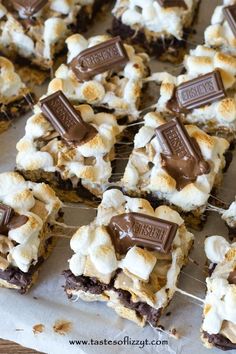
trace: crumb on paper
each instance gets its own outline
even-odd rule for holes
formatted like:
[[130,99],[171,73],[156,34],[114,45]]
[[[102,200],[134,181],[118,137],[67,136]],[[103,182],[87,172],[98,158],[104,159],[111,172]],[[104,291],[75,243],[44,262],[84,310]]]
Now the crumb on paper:
[[38,299],[35,295],[33,298],[34,300],[38,300]]
[[36,334],[42,333],[44,331],[45,327],[43,324],[37,324],[33,326],[33,333]]
[[170,311],[166,313],[167,318],[168,317],[172,314],[171,313]]
[[173,328],[169,330],[169,332],[170,336],[176,339],[176,340],[180,339],[180,335],[177,331],[176,328]]
[[60,335],[64,335],[69,332],[70,332],[72,327],[72,323],[67,321],[61,320],[57,320],[59,321],[56,321],[53,327],[54,332]]

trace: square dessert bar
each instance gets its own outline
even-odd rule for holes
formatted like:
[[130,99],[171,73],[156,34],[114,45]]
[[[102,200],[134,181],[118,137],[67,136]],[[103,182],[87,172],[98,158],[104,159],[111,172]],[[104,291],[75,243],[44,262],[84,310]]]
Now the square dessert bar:
[[148,76],[150,71],[148,66],[149,58],[145,53],[136,53],[133,47],[123,43],[119,37],[113,38],[107,35],[101,35],[85,39],[81,34],[75,34],[66,39],[68,50],[67,64],[62,64],[55,73],[55,78],[49,83],[48,90],[49,94],[61,89],[69,99],[75,103],[86,103],[90,104],[94,107],[103,108],[113,112],[119,118],[129,116],[129,120],[134,120],[138,118],[140,106],[143,101],[144,78]]
[[147,200],[127,197],[119,189],[112,189],[105,192],[101,203],[98,208],[97,217],[88,225],[80,227],[71,240],[71,247],[74,253],[69,262],[69,270],[64,272],[66,279],[65,290],[69,298],[76,297],[86,301],[105,301],[107,305],[115,310],[119,316],[126,318],[142,326],[148,323],[155,327],[158,326],[160,316],[171,300],[175,292],[181,268],[187,263],[188,255],[193,242],[193,234],[187,231],[183,220],[178,213],[167,206],[159,206],[155,211]]
[[235,56],[236,54],[236,0],[223,0],[221,5],[216,7],[211,20],[211,25],[207,27],[204,34],[205,40],[206,45]]
[[41,99],[37,107],[35,105],[35,113],[27,122],[25,130],[25,135],[17,144],[18,155],[17,156],[17,169],[28,179],[34,181],[44,181],[50,184],[54,188],[61,199],[72,202],[81,201],[93,202],[102,194],[103,190],[107,185],[112,173],[112,162],[115,158],[115,145],[125,127],[118,124],[115,116],[104,111],[96,113],[90,105],[85,104],[74,107],[60,90],[53,94]]
[[164,61],[179,62],[181,61],[185,52],[186,42],[194,17],[199,1],[197,0],[178,0],[174,1],[164,0],[149,0],[145,1],[139,0],[117,0],[113,12],[113,24],[111,32],[115,35],[119,35],[129,43],[135,44],[139,47],[144,48],[149,54],[157,57]]
[[225,350],[229,350],[236,349],[236,276],[236,243],[229,244],[222,236],[213,236],[206,239],[205,244],[205,250],[207,257],[212,263],[210,269],[210,276],[206,279],[207,287],[207,292],[205,300],[204,308],[202,329],[201,330],[203,343],[208,348],[212,348],[216,347]]
[[0,274],[0,286],[7,288],[18,289],[21,293],[25,293],[35,282],[41,265],[51,252],[53,245],[53,240],[52,235],[54,226],[60,213],[61,206],[61,202],[56,196],[54,191],[47,185],[43,183],[38,184],[26,181],[22,176],[14,172],[0,173]]
[[222,178],[222,171],[225,165],[225,159],[224,155],[229,147],[229,143],[223,138],[208,135],[193,124],[184,126],[179,118],[175,118],[166,123],[160,113],[154,112],[150,112],[144,116],[144,124],[134,138],[134,148],[129,158],[124,175],[120,183],[124,192],[131,196],[138,196],[147,198],[153,205],[157,205],[160,201],[169,204],[179,212],[191,226],[198,226],[201,222],[207,205],[208,199],[213,188],[219,186]]
[[13,66],[12,62],[5,58],[0,56],[0,133],[8,129],[10,125],[12,120],[19,117],[25,113],[31,108],[29,102],[32,102],[32,99],[30,91],[22,81],[18,74],[15,71],[14,64]]
[[51,70],[55,56],[64,48],[65,38],[72,33],[78,31],[85,31],[88,27],[94,14],[102,5],[108,2],[104,0],[78,0],[74,2],[69,2],[66,0],[37,0],[29,2],[20,0],[7,1],[3,0],[0,6],[0,50],[8,57],[15,58],[23,64],[31,63],[44,70]]
[[201,45],[190,51],[190,54],[185,56],[184,65],[185,73],[176,77],[166,73],[154,73],[151,78],[155,81],[161,83],[160,94],[157,105],[157,110],[161,112],[167,117],[179,115],[186,122],[192,124],[196,124],[209,133],[223,136],[229,140],[234,140],[236,132],[236,95],[235,91],[236,85],[236,58],[232,56],[214,50],[205,46]]

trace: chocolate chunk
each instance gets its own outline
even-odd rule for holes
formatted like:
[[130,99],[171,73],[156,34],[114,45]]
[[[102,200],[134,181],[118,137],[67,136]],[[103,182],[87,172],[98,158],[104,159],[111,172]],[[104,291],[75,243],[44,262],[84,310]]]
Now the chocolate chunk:
[[7,229],[9,230],[18,228],[22,226],[27,223],[28,219],[29,220],[27,216],[23,215],[21,215],[15,214],[10,220],[7,224]]
[[164,152],[161,154],[162,160],[162,166],[167,172],[171,176],[175,179],[177,191],[183,189],[186,185],[195,181],[199,175],[210,173],[210,165],[203,158],[199,147],[195,139],[190,137],[186,129],[179,118],[175,118],[167,123],[160,126],[156,129],[156,134]]
[[118,67],[124,66],[128,60],[128,56],[126,51],[123,45],[121,38],[118,36],[87,49],[82,51],[80,54],[73,59],[70,65],[71,68],[75,74],[79,81],[85,81],[89,80],[93,76]]
[[184,9],[188,9],[188,8],[184,0],[158,0],[156,1],[160,4],[159,5],[165,8],[172,7],[183,7]]
[[0,231],[5,228],[11,217],[13,213],[13,209],[10,207],[4,204],[0,203]]
[[112,217],[108,226],[107,227],[109,234],[111,235],[114,246],[117,252],[124,255],[130,247],[137,245],[157,250],[163,253],[169,253],[171,248],[172,243],[178,229],[178,225],[174,223],[144,214],[134,212],[122,214]]
[[15,9],[27,17],[31,17],[36,13],[42,9],[48,2],[48,0],[13,0],[12,3]]
[[224,16],[228,23],[230,28],[232,31],[235,37],[236,37],[236,5],[232,5],[223,8],[223,12]]
[[90,140],[97,134],[97,130],[91,125],[83,121],[83,120],[78,111],[76,111],[72,104],[71,104],[62,91],[58,91],[53,94],[41,100],[40,101],[42,111],[47,119],[49,120],[55,129],[68,143],[77,144],[81,144],[86,142]]
[[228,280],[229,284],[235,284],[236,286],[236,270],[235,270],[231,272],[230,273],[228,277]]
[[183,108],[191,110],[191,109],[198,108],[218,100],[226,97],[226,95],[223,84],[222,79],[220,72],[217,70],[204,75],[186,82],[177,87],[176,92],[176,96],[179,106]]

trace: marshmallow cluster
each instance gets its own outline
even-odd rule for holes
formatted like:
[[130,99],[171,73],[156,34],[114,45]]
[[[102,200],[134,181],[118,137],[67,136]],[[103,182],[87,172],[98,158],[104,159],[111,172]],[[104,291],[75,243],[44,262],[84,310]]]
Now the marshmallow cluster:
[[5,58],[0,56],[0,102],[6,104],[12,101],[13,101],[26,93],[27,90],[24,83],[22,82],[20,77],[19,76],[15,71],[14,64],[13,66],[12,62]]
[[111,76],[111,70],[94,76],[91,80],[80,83],[76,76],[71,69],[69,64],[80,52],[110,39],[109,35],[101,35],[85,39],[81,34],[75,34],[66,39],[68,50],[67,64],[62,64],[55,73],[55,78],[49,83],[48,90],[48,95],[58,90],[62,90],[68,98],[76,102],[84,102],[98,106],[104,106],[110,109],[114,109],[117,116],[130,115],[131,120],[138,117],[139,102],[143,85],[143,80],[149,73],[148,65],[149,57],[144,53],[136,53],[132,46],[124,44],[129,59],[125,66],[118,72],[114,70]]
[[172,7],[164,8],[155,0],[149,0],[145,1],[141,0],[117,0],[113,10],[113,14],[116,18],[121,19],[122,23],[129,26],[135,30],[144,30],[147,38],[152,39],[164,36],[166,37],[173,36],[181,40],[183,37],[184,29],[190,26],[199,0],[185,0],[187,8],[179,7]]
[[[89,7],[91,7],[90,12],[92,17],[92,7],[95,0],[76,0],[72,2],[68,2],[67,0],[49,0],[47,4],[37,13],[33,16],[36,17],[36,25],[31,25],[27,31],[20,19],[18,19],[5,8],[3,4],[0,4],[0,26],[1,30],[0,39],[0,48],[3,53],[7,54],[9,50],[17,53],[24,57],[31,59],[35,63],[50,68],[51,64],[51,60],[56,52],[60,51],[63,47],[65,39],[71,31],[69,27],[77,24],[77,17],[82,8],[85,8],[87,12]],[[20,13],[22,20],[24,19],[23,13]]]
[[51,124],[43,115],[40,110],[39,106],[35,106],[35,114],[26,122],[25,135],[17,144],[18,155],[16,160],[18,168],[31,171],[38,170],[42,170],[46,172],[59,172],[63,179],[71,179],[75,186],[81,178],[83,185],[90,185],[92,189],[95,183],[101,185],[107,183],[112,171],[111,162],[113,151],[117,138],[124,128],[123,126],[119,126],[114,115],[103,112],[95,114],[90,105],[81,105],[76,107],[80,113],[84,121],[94,126],[98,133],[90,140],[83,144],[76,146],[72,146],[68,144],[60,138],[58,133],[54,130]]
[[236,54],[236,39],[229,25],[227,20],[225,18],[223,11],[225,7],[236,4],[236,0],[223,0],[223,4],[215,8],[211,21],[211,25],[207,27],[204,34],[206,46],[207,45],[214,48],[219,49],[224,52],[234,55]]
[[154,73],[148,80],[161,83],[160,93],[160,97],[157,103],[157,110],[167,114],[171,113],[167,105],[174,93],[176,87],[185,82],[211,72],[217,69],[220,71],[227,97],[199,108],[193,109],[183,117],[188,123],[201,125],[207,131],[214,132],[227,128],[228,131],[235,132],[236,128],[236,97],[235,93],[236,77],[236,58],[232,56],[215,50],[199,44],[195,49],[191,50],[189,54],[185,56],[184,65],[186,72],[185,74],[175,77],[166,72]]
[[4,270],[11,266],[17,266],[22,272],[27,272],[32,264],[37,262],[40,243],[40,235],[44,227],[46,222],[53,223],[62,205],[60,201],[56,196],[54,191],[47,185],[43,183],[36,184],[36,183],[26,181],[22,176],[17,173],[12,172],[0,173],[0,202],[9,206],[18,214],[26,216],[28,219],[26,223],[9,231],[7,236],[0,235],[0,269]]
[[206,239],[205,244],[205,251],[208,258],[212,263],[218,263],[211,276],[207,278],[207,294],[205,299],[204,312],[204,318],[202,328],[202,330],[210,334],[221,334],[227,338],[234,344],[236,341],[235,333],[236,325],[236,288],[235,284],[230,284],[228,280],[229,274],[236,269],[236,242],[230,245],[222,236],[213,236]]
[[[135,301],[146,301],[152,306],[158,308],[166,305],[174,293],[178,275],[193,241],[193,235],[186,230],[183,220],[178,213],[167,206],[161,206],[154,210],[148,201],[140,198],[132,198],[125,196],[119,189],[112,189],[105,192],[96,217],[94,221],[89,225],[80,227],[71,240],[71,248],[75,253],[69,261],[69,266],[72,273],[76,276],[83,275],[92,277],[96,277],[100,281],[108,284],[118,268],[123,270],[115,277],[115,288],[129,291],[141,299]],[[106,227],[113,216],[131,212],[137,212],[177,223],[179,227],[173,242],[170,254],[165,255],[153,250],[149,250],[136,246],[131,247],[126,254],[122,256],[116,253],[110,236]],[[163,287],[156,286],[158,276],[161,278],[166,277],[166,282]],[[150,289],[153,285],[153,291],[150,297]]]
[[176,188],[176,181],[163,169],[161,156],[162,148],[155,134],[155,129],[159,126],[166,123],[160,113],[152,112],[145,115],[144,120],[144,124],[136,135],[134,141],[134,149],[130,156],[123,178],[121,182],[124,189],[130,193],[134,193],[141,196],[144,193],[152,193],[157,199],[165,200],[187,212],[195,210],[199,208],[204,211],[212,188],[216,183],[219,176],[225,164],[224,154],[230,145],[225,139],[213,136],[210,136],[194,125],[185,125],[189,136],[195,139],[199,146],[203,157],[210,165],[210,170],[209,174],[202,175],[198,176],[195,182],[189,184],[179,191]]

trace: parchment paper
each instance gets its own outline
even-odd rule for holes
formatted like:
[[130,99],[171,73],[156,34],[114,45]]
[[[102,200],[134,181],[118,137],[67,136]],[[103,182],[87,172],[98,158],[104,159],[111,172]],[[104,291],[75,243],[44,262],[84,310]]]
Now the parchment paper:
[[[120,318],[103,303],[72,302],[68,300],[63,290],[64,279],[60,272],[68,268],[67,261],[70,257],[69,239],[60,239],[50,258],[44,263],[37,283],[27,295],[21,295],[12,290],[0,289],[0,338],[12,340],[28,347],[50,354],[91,353],[152,353],[156,352],[165,353],[210,353],[201,345],[199,330],[201,325],[202,303],[177,292],[169,307],[160,322],[165,328],[164,332],[160,332],[148,326],[140,328],[126,320]],[[179,288],[188,292],[204,300],[205,286],[204,281],[207,273],[206,262],[203,249],[203,242],[206,235],[212,235],[216,234],[228,237],[227,230],[219,215],[209,212],[209,217],[203,232],[195,232],[195,245],[190,258],[198,263],[190,262],[181,273]],[[15,168],[15,144],[23,136],[26,117],[22,117],[5,133],[0,136],[0,172],[7,171]],[[153,346],[132,345],[70,345],[68,340],[123,340],[127,335],[129,340],[167,340],[168,344]],[[197,35],[191,40],[190,47],[202,42],[202,32],[209,22],[214,8],[221,1],[203,0],[197,24]],[[231,202],[234,198],[236,191],[236,155],[225,177],[219,196],[226,202]],[[90,222],[95,215],[95,210],[65,208],[65,221],[70,224],[79,226]],[[101,34],[109,26],[110,16],[106,18],[101,17],[100,22],[88,35]],[[159,63],[155,59],[152,63],[153,70],[161,70],[165,69],[176,73],[182,68]],[[58,320],[71,323],[64,335],[55,332],[54,326],[58,324]],[[175,328],[181,339],[177,340],[168,335],[169,330]],[[44,326],[42,333],[34,334],[33,326],[40,324]],[[221,352],[213,348],[212,353]],[[41,92],[47,88],[44,87]]]

